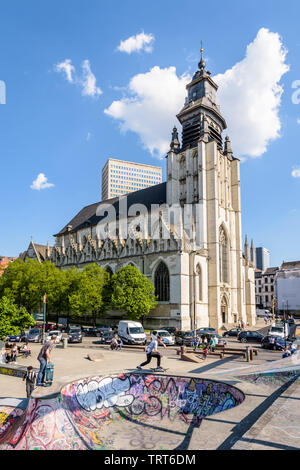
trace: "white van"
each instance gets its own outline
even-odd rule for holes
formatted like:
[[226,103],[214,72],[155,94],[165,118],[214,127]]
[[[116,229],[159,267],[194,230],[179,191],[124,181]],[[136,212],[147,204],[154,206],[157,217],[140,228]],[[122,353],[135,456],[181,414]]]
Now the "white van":
[[289,326],[288,324],[280,323],[273,323],[269,330],[269,333],[267,334],[274,336],[278,336],[284,339],[289,337]]
[[132,321],[120,321],[118,327],[118,334],[124,344],[129,344],[136,345],[140,344],[144,345],[148,342],[142,324],[138,322]]

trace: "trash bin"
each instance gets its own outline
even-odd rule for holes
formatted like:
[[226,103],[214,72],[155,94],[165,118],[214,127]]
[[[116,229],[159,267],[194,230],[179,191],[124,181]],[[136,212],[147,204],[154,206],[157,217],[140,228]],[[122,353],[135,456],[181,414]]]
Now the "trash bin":
[[62,340],[63,344],[63,348],[66,349],[67,347],[68,342],[68,338],[63,338]]

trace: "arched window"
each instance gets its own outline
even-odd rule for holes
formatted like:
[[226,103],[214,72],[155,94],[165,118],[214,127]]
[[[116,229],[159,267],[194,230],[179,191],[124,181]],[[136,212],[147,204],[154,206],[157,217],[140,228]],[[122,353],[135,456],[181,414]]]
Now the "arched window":
[[169,301],[170,299],[170,285],[169,272],[167,266],[162,262],[161,262],[156,269],[154,282],[155,286],[155,295],[158,296],[158,301]]
[[198,300],[201,301],[203,300],[202,283],[202,272],[200,264],[198,264],[196,270],[197,275],[198,279]]
[[220,229],[219,238],[219,246],[220,278],[220,282],[229,283],[229,256],[228,239],[224,230],[222,226]]

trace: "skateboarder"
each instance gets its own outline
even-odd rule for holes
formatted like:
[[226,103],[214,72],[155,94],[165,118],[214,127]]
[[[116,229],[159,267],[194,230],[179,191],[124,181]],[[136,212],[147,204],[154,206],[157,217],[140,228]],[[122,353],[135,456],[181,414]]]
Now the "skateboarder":
[[162,338],[159,334],[156,339],[155,336],[148,346],[146,351],[147,359],[146,361],[141,364],[137,366],[137,369],[142,369],[142,367],[150,363],[152,359],[153,358],[157,358],[157,369],[159,369],[163,370],[164,369],[160,366],[161,360],[161,355],[159,351],[157,350],[158,346],[158,343],[162,345],[166,348],[166,345],[163,343]]
[[56,335],[52,335],[50,341],[46,342],[41,349],[37,359],[39,360],[40,364],[40,369],[38,373],[37,380],[37,386],[46,386],[45,379],[45,375],[47,364],[51,362],[50,353],[53,349],[56,338]]

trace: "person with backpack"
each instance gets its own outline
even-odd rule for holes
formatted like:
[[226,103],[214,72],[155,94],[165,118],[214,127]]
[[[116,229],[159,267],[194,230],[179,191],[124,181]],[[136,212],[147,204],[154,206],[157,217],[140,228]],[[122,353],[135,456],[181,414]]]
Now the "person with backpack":
[[36,380],[36,374],[33,370],[33,367],[28,365],[27,370],[23,378],[23,381],[26,381],[26,388],[27,398],[30,398],[32,393],[33,392]]

